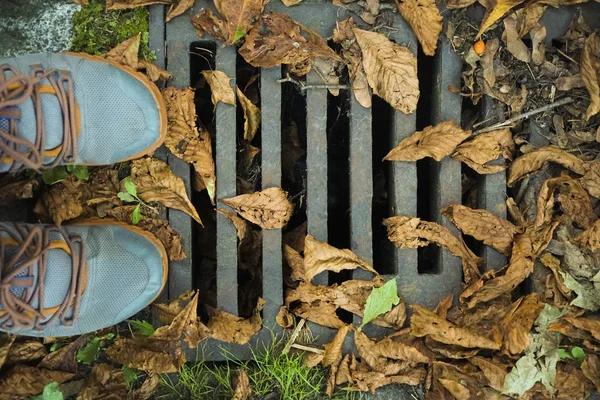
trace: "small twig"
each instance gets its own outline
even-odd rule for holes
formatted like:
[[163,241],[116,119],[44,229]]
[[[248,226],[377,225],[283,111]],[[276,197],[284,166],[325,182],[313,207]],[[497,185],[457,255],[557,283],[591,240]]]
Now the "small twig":
[[289,82],[294,84],[299,87],[302,92],[311,89],[350,89],[349,85],[333,84],[325,84],[311,85],[307,85],[297,80],[288,76],[285,78],[277,80],[278,83],[284,83]]
[[553,109],[553,108],[571,103],[575,100],[571,99],[573,98],[567,97],[552,103],[536,109],[520,114],[505,121],[479,130],[475,132],[475,134],[487,132],[508,127],[510,127],[515,123],[523,119],[526,119],[534,115]]
[[284,355],[288,353],[291,347],[294,343],[300,332],[300,331],[304,325],[306,320],[302,318],[295,328],[291,335],[289,340],[286,344],[281,354]]
[[560,50],[561,49],[556,48],[557,52],[569,60],[573,62],[578,65],[579,65],[579,62],[578,62]]
[[496,116],[492,116],[484,120],[477,123],[473,124],[472,128],[474,129],[480,126],[485,124],[490,121],[499,117]]
[[324,352],[324,350],[303,345],[299,344],[292,344],[291,347],[297,349],[310,352],[317,354],[323,354]]

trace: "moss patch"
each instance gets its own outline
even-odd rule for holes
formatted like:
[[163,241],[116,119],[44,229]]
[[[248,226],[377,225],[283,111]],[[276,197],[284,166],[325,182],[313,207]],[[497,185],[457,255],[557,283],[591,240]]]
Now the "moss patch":
[[139,7],[131,10],[105,11],[105,0],[90,0],[88,6],[83,6],[81,10],[73,16],[73,32],[72,51],[81,52],[97,55],[104,54],[119,43],[131,37],[141,33],[140,58],[151,61],[155,58],[154,52],[149,49],[149,26],[148,21],[149,13],[146,7]]

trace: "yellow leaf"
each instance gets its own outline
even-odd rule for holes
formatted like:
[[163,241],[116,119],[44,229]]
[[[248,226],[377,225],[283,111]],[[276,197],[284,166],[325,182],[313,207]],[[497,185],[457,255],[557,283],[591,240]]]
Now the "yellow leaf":
[[260,109],[249,100],[240,89],[236,85],[236,88],[238,99],[243,109],[245,122],[244,123],[244,139],[248,141],[252,141],[260,125],[261,119],[261,113]]
[[497,0],[492,10],[483,21],[479,31],[475,39],[479,39],[484,32],[506,13],[513,8],[522,3],[525,0]]
[[442,22],[443,20],[435,0],[395,0],[398,8],[403,17],[410,25],[422,46],[423,51],[426,55],[433,56],[435,52],[439,35],[442,30]]

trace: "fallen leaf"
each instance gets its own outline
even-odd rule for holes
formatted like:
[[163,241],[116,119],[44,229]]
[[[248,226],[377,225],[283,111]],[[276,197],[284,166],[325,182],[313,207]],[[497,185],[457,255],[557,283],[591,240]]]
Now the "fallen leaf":
[[189,88],[184,90],[168,87],[163,90],[163,97],[167,108],[168,128],[164,144],[174,155],[189,163],[193,164],[197,177],[199,177],[207,191],[212,202],[215,200],[216,185],[215,166],[212,151],[211,138],[209,132],[202,126],[196,125],[197,118],[194,100],[194,91]]
[[203,77],[205,78],[211,89],[211,100],[215,108],[219,101],[235,106],[236,104],[236,99],[234,91],[230,84],[231,78],[221,71],[215,70],[206,70],[201,72]]
[[126,385],[122,370],[104,363],[94,365],[90,375],[85,386],[77,396],[77,400],[89,400],[99,398],[99,394],[102,394],[102,398],[109,398],[122,399],[126,397]]
[[137,70],[138,64],[139,63],[138,56],[140,43],[141,39],[141,35],[139,34],[124,41],[108,52],[104,57],[108,60],[113,61]]
[[484,32],[489,28],[499,19],[510,10],[523,2],[525,0],[496,0],[494,5],[492,9],[482,22],[480,29],[475,39],[479,39]]
[[304,263],[304,274],[303,278],[305,282],[311,282],[314,277],[324,271],[339,272],[343,270],[352,270],[359,268],[370,272],[377,276],[378,274],[372,267],[365,262],[359,259],[351,250],[345,249],[338,249],[326,243],[320,242],[314,239],[311,235],[307,235],[305,240]]
[[478,266],[483,260],[475,255],[466,245],[462,240],[456,237],[446,228],[436,223],[424,221],[418,218],[414,218],[403,216],[396,216],[384,219],[384,224],[387,228],[388,239],[394,243],[396,247],[407,248],[417,248],[426,246],[433,242],[448,249],[454,255],[462,258],[464,279],[467,284],[479,278],[479,271]]
[[506,375],[507,375],[507,366],[498,363],[493,360],[488,359],[483,357],[476,356],[469,359],[469,362],[478,367],[482,372],[488,381],[489,382],[489,386],[499,391],[502,391]]
[[262,327],[262,319],[260,313],[265,303],[265,301],[260,297],[251,317],[247,319],[241,318],[218,309],[209,308],[208,310],[210,317],[208,328],[210,329],[212,338],[218,340],[229,343],[246,344],[255,334],[259,332]]
[[10,175],[0,178],[0,201],[7,201],[33,198],[34,191],[39,186],[39,182],[35,177],[18,179]]
[[514,151],[514,144],[510,130],[508,128],[480,134],[470,141],[460,144],[451,157],[466,164],[471,168],[480,174],[492,174],[506,170],[506,165],[486,164],[497,159],[501,156],[506,160],[512,160],[512,155]]
[[222,209],[215,210],[220,214],[226,217],[233,224],[236,229],[238,239],[241,243],[246,237],[248,232],[249,227],[247,222],[243,219],[239,217],[235,214],[229,211]]
[[590,96],[590,104],[586,110],[585,119],[588,120],[594,115],[600,112],[600,47],[595,33],[592,33],[585,41],[581,55],[580,63],[581,67],[581,75],[585,86]]
[[600,391],[600,358],[597,354],[589,353],[585,355],[585,359],[581,365],[581,369],[583,373],[595,386],[597,391]]
[[252,141],[260,125],[261,119],[261,113],[260,109],[249,100],[237,86],[236,88],[238,99],[243,109],[245,122],[244,123],[244,139],[248,141]]
[[467,348],[476,348],[498,350],[501,348],[501,344],[491,340],[486,337],[477,335],[464,328],[459,327],[444,319],[432,312],[418,305],[412,305],[413,313],[410,320],[411,325],[410,330],[411,335],[418,337],[427,336],[436,341],[447,344],[456,345]]
[[384,160],[393,161],[416,161],[427,157],[431,157],[438,161],[451,154],[459,144],[471,136],[471,131],[462,130],[454,121],[450,120],[436,125],[427,127],[422,131],[417,131],[411,136],[404,139],[392,150],[385,156]]
[[600,198],[600,161],[596,161],[594,162],[588,163],[588,170],[583,176],[580,180],[581,183],[588,192],[591,195],[597,198]]
[[279,311],[276,317],[276,321],[278,325],[285,329],[287,329],[291,328],[294,324],[294,318],[293,316],[285,306],[281,306]]
[[82,335],[67,345],[45,356],[38,366],[40,368],[51,370],[57,370],[72,373],[76,373],[78,364],[76,358],[76,353],[87,341],[86,336]]
[[354,340],[357,351],[361,361],[368,365],[372,369],[385,375],[395,375],[409,370],[411,366],[408,362],[390,359],[378,352],[377,344],[369,338],[362,332],[355,330],[354,335]]
[[439,35],[442,30],[442,23],[443,19],[434,0],[395,0],[399,11],[404,19],[408,22],[419,41],[426,55],[433,56],[435,52]]
[[[496,74],[494,68],[494,59],[495,55],[498,50],[500,45],[500,41],[496,38],[487,41],[484,53],[481,55],[481,59],[480,63],[483,70],[483,74],[484,78],[489,85],[489,86],[493,88],[496,82]],[[501,132],[504,130],[500,130]]]
[[283,254],[287,264],[291,270],[290,279],[293,281],[305,280],[306,278],[305,265],[304,258],[295,250],[288,245],[284,244],[283,249]]
[[194,0],[178,0],[176,4],[171,4],[167,13],[165,20],[165,22],[169,22],[173,18],[182,14],[194,5]]
[[234,389],[234,395],[231,400],[248,400],[251,396],[251,390],[250,381],[244,369],[245,368],[240,368],[237,375],[232,378],[232,386]]
[[154,373],[148,373],[147,377],[139,388],[128,391],[127,400],[148,400],[154,397],[152,397],[159,388],[161,383],[161,375]]
[[169,261],[177,261],[185,259],[187,257],[183,249],[183,245],[181,237],[177,231],[169,224],[169,221],[149,218],[144,218],[136,225],[140,228],[152,233],[163,245],[166,249]]
[[156,303],[152,303],[152,308],[157,311],[157,316],[160,321],[165,324],[171,324],[177,315],[178,315],[183,311],[185,307],[192,299],[195,295],[195,291],[190,290],[183,293],[176,299],[168,304]]
[[362,323],[359,327],[359,330],[368,323],[379,316],[389,312],[395,306],[399,304],[400,300],[397,293],[397,284],[396,279],[391,279],[382,286],[378,288],[374,288],[367,299],[365,306]]
[[530,332],[535,321],[543,307],[543,303],[540,302],[537,294],[533,293],[526,296],[519,298],[513,305],[511,309],[500,322],[500,328],[503,334],[503,339],[502,348],[503,352],[511,356],[517,355],[523,352],[529,345],[531,336]]
[[380,387],[392,384],[401,384],[415,386],[419,384],[424,379],[426,375],[425,369],[420,368],[418,369],[413,369],[399,375],[386,376],[385,374],[379,372],[373,371],[358,370],[354,371],[352,375],[353,382],[361,391],[369,391],[374,394],[376,390]]
[[597,220],[594,224],[582,233],[575,240],[587,247],[594,252],[600,250],[600,220]]
[[321,362],[323,367],[327,367],[335,363],[339,363],[342,358],[342,347],[345,339],[350,328],[350,325],[345,325],[341,328],[340,328],[332,341],[324,345],[324,351],[323,358]]
[[458,9],[465,8],[475,3],[476,0],[448,0],[445,6],[449,9]]
[[228,39],[227,44],[233,44],[245,36],[248,32],[260,18],[265,4],[269,1],[261,0],[244,0],[240,2],[239,0],[220,0],[214,4],[225,21],[228,32]]
[[391,310],[379,316],[372,320],[373,323],[377,325],[394,329],[398,330],[402,329],[407,316],[406,313],[406,305],[401,298],[397,305],[393,306]]
[[545,61],[545,47],[546,29],[543,25],[538,25],[530,30],[530,34],[532,42],[532,60],[535,65],[542,65]]
[[560,260],[549,253],[545,253],[540,259],[541,263],[545,266],[551,270],[555,280],[557,288],[566,299],[570,299],[572,293],[570,289],[564,284],[564,279],[560,273],[561,270],[560,265]]
[[591,202],[588,194],[579,180],[568,177],[570,178],[558,186],[559,192],[557,199],[565,216],[567,216],[579,226],[583,229],[589,229],[598,219]]
[[517,14],[522,10],[522,15],[518,19],[520,20],[519,33],[519,37],[523,37],[539,24],[539,21],[549,5],[543,3],[543,1],[537,1],[535,2],[527,2],[523,9],[517,10]]
[[510,186],[528,174],[537,171],[549,162],[557,163],[569,170],[580,175],[584,175],[588,169],[586,163],[581,159],[554,146],[546,146],[527,153],[517,158],[512,164],[510,168],[507,183]]
[[265,229],[278,229],[284,227],[292,216],[293,210],[293,205],[287,198],[287,193],[280,188],[276,187],[272,187],[256,193],[241,195],[232,198],[220,200],[225,204],[231,207],[245,219]]
[[262,19],[262,23],[252,28],[248,34],[244,43],[239,50],[239,54],[250,64],[256,67],[272,67],[284,64],[291,64],[291,72],[301,76],[307,74],[311,68],[310,62],[317,57],[339,61],[343,60],[329,48],[324,40],[317,34],[302,26],[287,15],[274,12],[267,12]]
[[140,7],[155,4],[172,4],[174,0],[106,0],[106,11],[113,10],[129,9],[131,8]]
[[174,174],[166,163],[160,160],[153,158],[144,158],[132,161],[131,166],[131,181],[136,185],[138,196],[146,202],[159,202],[167,207],[177,209],[182,211],[194,218],[198,223],[202,224],[199,216],[196,210],[188,198],[183,180]]
[[162,69],[154,64],[144,60],[139,60],[136,70],[144,70],[147,77],[153,82],[161,81],[161,80],[165,81],[172,78],[172,74],[167,71]]
[[507,50],[517,59],[528,64],[531,60],[531,53],[528,48],[520,38],[517,29],[517,22],[516,17],[513,13],[503,19],[504,27],[505,41],[507,45]]
[[452,204],[442,209],[441,213],[455,225],[464,233],[471,236],[487,245],[508,256],[511,252],[512,244],[515,235],[522,231],[510,222],[495,215],[485,210],[474,209],[458,204]]
[[34,396],[42,393],[46,385],[52,382],[62,383],[72,378],[75,374],[59,371],[55,371],[33,367],[21,364],[18,364],[4,374],[0,382],[0,395],[7,399],[13,399]]
[[564,91],[568,91],[574,88],[584,87],[584,83],[581,74],[576,74],[572,76],[564,76],[557,79],[555,83],[557,90]]
[[230,39],[227,22],[216,15],[213,12],[210,8],[204,8],[201,12],[192,16],[191,21],[196,32],[199,36],[203,36],[205,32],[214,38],[227,43]]
[[362,62],[366,78],[374,93],[386,101],[394,108],[406,114],[414,112],[417,106],[419,95],[419,85],[417,73],[417,59],[407,47],[395,44],[383,35],[379,33],[352,28],[363,55]]
[[563,278],[565,286],[578,295],[570,304],[578,307],[592,311],[596,311],[600,309],[600,285],[592,277],[592,281],[583,281],[581,282],[577,280],[570,274],[561,270],[560,272]]
[[0,369],[3,366],[8,355],[9,350],[16,338],[16,335],[13,335],[9,336],[3,333],[0,337]]
[[[42,343],[37,339],[26,339],[24,340],[15,340],[10,347],[6,358],[4,362],[5,365],[9,365],[22,363],[39,359],[43,357],[47,354],[47,351],[43,343]],[[21,337],[16,339],[22,339]]]
[[290,7],[291,6],[296,5],[302,2],[304,0],[282,0],[282,2],[286,7]]

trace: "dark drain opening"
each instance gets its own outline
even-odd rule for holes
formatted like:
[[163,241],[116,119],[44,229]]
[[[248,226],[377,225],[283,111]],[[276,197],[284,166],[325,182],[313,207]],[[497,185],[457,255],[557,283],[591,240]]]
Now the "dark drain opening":
[[[428,221],[436,221],[437,216],[433,215],[433,203],[436,195],[435,186],[437,182],[437,168],[436,161],[430,158],[425,158],[417,162],[417,216],[423,220]],[[418,72],[420,95],[416,113],[416,129],[419,131],[432,124],[431,112],[432,108],[431,100],[433,95],[434,70],[433,65],[433,57],[426,56],[419,44],[417,52]],[[418,248],[418,267],[417,269],[419,274],[437,274],[441,273],[440,262],[440,249],[436,244]]]

